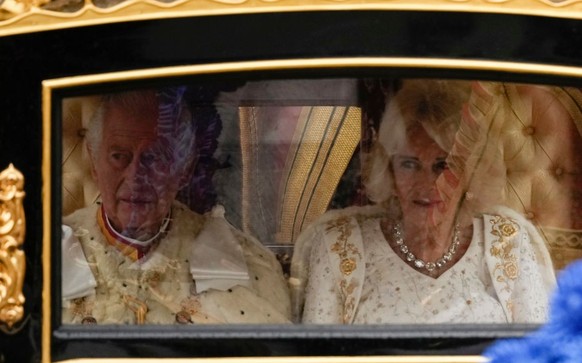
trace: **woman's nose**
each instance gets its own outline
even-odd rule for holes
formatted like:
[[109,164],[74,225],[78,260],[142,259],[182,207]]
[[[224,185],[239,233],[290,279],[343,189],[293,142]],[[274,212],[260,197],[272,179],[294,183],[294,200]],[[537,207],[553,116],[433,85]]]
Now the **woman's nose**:
[[443,171],[438,168],[434,167],[424,167],[422,170],[422,177],[425,181],[434,182],[442,172]]
[[423,168],[421,172],[419,174],[417,180],[417,185],[421,186],[424,190],[435,189],[436,187],[436,180],[440,174],[440,172],[436,172],[430,168]]

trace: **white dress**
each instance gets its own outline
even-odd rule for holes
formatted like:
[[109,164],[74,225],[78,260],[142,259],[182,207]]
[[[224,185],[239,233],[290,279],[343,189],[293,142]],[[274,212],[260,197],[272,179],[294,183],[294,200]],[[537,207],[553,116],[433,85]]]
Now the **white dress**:
[[313,239],[302,319],[304,323],[385,324],[430,323],[471,323],[544,322],[547,317],[549,295],[555,283],[555,279],[549,255],[541,238],[524,219],[514,212],[504,209],[504,215],[484,215],[473,220],[473,237],[468,249],[459,261],[436,279],[421,273],[403,261],[386,241],[380,227],[381,216],[349,213],[334,219],[329,219],[306,234]]

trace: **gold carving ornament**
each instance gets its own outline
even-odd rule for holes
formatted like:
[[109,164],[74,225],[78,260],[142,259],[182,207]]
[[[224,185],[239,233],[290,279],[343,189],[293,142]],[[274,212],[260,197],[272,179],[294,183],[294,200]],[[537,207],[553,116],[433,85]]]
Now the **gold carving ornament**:
[[25,221],[22,200],[25,194],[23,191],[24,179],[22,174],[11,165],[0,173],[0,321],[11,327],[23,317],[23,310],[24,298],[22,291],[25,269],[25,258],[24,253],[21,249],[24,240],[25,230]]
[[272,12],[343,10],[420,10],[474,12],[504,13],[582,19],[582,0],[0,0],[0,36],[93,25],[132,21],[181,17]]

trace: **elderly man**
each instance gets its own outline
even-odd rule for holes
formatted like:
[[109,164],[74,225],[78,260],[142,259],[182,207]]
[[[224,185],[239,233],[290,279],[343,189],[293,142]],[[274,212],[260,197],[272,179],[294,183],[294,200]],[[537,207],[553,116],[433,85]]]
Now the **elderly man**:
[[176,200],[177,192],[189,182],[196,163],[197,122],[184,101],[184,89],[130,92],[104,96],[87,132],[87,145],[92,165],[92,173],[101,194],[101,202],[77,211],[63,219],[63,323],[110,324],[284,323],[289,320],[290,308],[286,284],[280,267],[273,254],[256,240],[232,227],[223,217],[223,211],[219,206],[205,215],[197,214]]

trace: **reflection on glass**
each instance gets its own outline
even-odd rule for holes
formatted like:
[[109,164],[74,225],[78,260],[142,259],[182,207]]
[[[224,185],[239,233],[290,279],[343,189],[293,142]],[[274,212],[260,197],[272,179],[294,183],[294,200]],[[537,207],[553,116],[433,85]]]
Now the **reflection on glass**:
[[582,256],[580,178],[582,92],[577,88],[473,81],[362,79],[316,79],[249,82],[235,89],[217,83],[211,87],[194,85],[63,99],[63,323],[132,324],[312,323],[363,324],[543,322],[547,317],[548,297],[555,284],[554,271]]
[[553,287],[554,275],[546,246],[534,227],[522,216],[506,207],[493,206],[486,211],[478,210],[473,203],[457,203],[437,188],[437,178],[443,178],[445,184],[457,187],[463,182],[453,173],[448,172],[447,158],[451,149],[462,150],[455,142],[461,119],[461,109],[469,94],[469,84],[449,81],[407,80],[390,100],[382,119],[375,147],[369,159],[370,171],[365,178],[365,186],[374,207],[352,208],[329,212],[299,238],[298,243],[311,250],[307,274],[298,279],[307,280],[302,321],[306,323],[377,324],[381,323],[522,322],[541,322],[546,319],[549,293]]
[[190,105],[191,100],[186,88],[178,87],[154,91],[140,91],[103,96],[89,122],[86,135],[86,145],[92,174],[100,195],[98,201],[63,218],[63,323],[102,324],[285,323],[289,317],[289,297],[281,269],[273,254],[254,238],[235,229],[224,218],[224,209],[218,205],[205,215],[197,213],[176,200],[179,191],[192,181],[204,180],[210,170],[198,170],[204,158],[212,154],[218,130],[217,118],[204,118],[207,114]]

